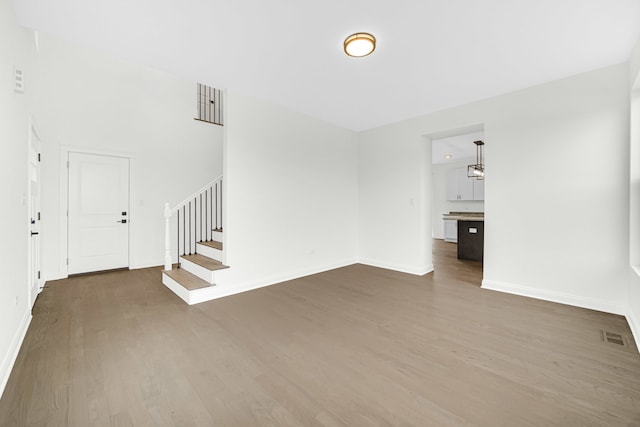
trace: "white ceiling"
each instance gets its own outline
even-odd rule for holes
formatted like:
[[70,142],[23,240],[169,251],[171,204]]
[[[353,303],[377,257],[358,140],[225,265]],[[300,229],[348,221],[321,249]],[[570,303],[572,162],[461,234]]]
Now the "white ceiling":
[[[466,134],[437,139],[432,140],[432,164],[455,163],[464,160],[469,160],[473,159],[474,164],[477,153],[474,141],[483,140],[484,136],[484,132],[476,132]],[[452,158],[445,158],[448,154]]]
[[[313,2],[297,0],[13,0],[19,21],[27,27],[113,53],[127,60],[161,69],[192,80],[253,95],[353,130],[362,130],[626,61],[640,35],[640,0],[326,0]],[[372,32],[378,40],[377,50],[368,58],[350,58],[343,53],[342,42],[350,33]]]

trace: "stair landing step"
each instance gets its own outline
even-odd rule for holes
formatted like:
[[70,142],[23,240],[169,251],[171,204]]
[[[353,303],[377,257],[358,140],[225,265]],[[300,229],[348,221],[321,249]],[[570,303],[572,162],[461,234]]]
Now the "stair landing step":
[[212,248],[220,250],[222,250],[223,245],[222,242],[221,242],[213,240],[211,241],[204,241],[198,242],[199,244]]
[[165,270],[162,272],[180,284],[189,291],[209,287],[213,285],[200,278],[194,275],[183,269],[177,268],[179,269]]
[[180,257],[201,266],[211,271],[213,271],[227,268],[229,267],[218,261],[200,254],[194,254],[190,255],[184,255]]

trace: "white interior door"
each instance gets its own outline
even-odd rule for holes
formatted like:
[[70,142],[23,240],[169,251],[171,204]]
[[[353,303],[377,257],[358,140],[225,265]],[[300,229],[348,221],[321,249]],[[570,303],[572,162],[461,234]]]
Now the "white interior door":
[[37,296],[41,289],[41,252],[40,221],[40,141],[33,126],[31,124],[29,138],[29,163],[28,204],[30,228],[29,245],[29,296],[32,308]]
[[69,167],[68,228],[69,232],[68,261],[68,273],[74,274],[129,267],[129,158],[69,152]]

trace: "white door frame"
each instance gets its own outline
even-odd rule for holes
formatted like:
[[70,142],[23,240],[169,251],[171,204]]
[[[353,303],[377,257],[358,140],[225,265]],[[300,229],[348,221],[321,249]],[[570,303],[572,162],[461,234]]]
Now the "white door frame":
[[[34,159],[32,159],[32,146],[36,148],[36,152],[38,156],[37,177],[38,186],[36,208],[38,208],[38,217],[42,207],[42,184],[41,186],[42,172],[39,163],[42,150],[42,143],[39,134],[36,122],[34,117],[31,115],[29,119],[27,160],[29,173],[27,187],[27,222],[29,225],[29,232],[39,232],[38,236],[34,237],[30,234],[28,237],[28,278],[29,306],[32,308],[37,296],[42,289],[43,278],[42,273],[42,237],[40,223],[40,218],[32,218],[33,204],[31,186],[31,164]],[[38,243],[37,252],[34,258],[34,250],[33,245],[36,243],[34,239],[38,239]],[[32,277],[37,267],[39,276],[36,278]],[[34,281],[37,282],[35,290],[33,285]]]
[[[446,130],[428,134],[421,136],[423,141],[426,145],[428,152],[428,160],[425,166],[425,174],[432,177],[433,173],[432,144],[433,139],[438,139],[478,132],[483,132],[486,139],[486,133],[485,122],[477,124],[450,128]],[[434,211],[433,194],[433,179],[429,177],[427,189],[425,187],[426,200],[430,200],[430,206],[431,222],[425,226],[429,233],[422,233],[426,240],[423,244],[428,250],[433,260],[433,217],[441,214]],[[421,180],[425,183],[425,176]],[[484,266],[483,268],[483,281],[484,279]]]
[[135,207],[132,202],[133,198],[133,194],[132,190],[134,178],[134,170],[135,166],[133,153],[128,152],[81,147],[69,145],[60,145],[59,168],[59,195],[60,193],[59,214],[60,246],[59,251],[59,270],[65,279],[69,275],[68,265],[68,246],[69,248],[68,217],[69,183],[68,164],[69,152],[129,158],[129,213],[128,218],[130,223],[129,232],[129,268],[135,268],[133,252],[134,247],[133,240],[135,233]]

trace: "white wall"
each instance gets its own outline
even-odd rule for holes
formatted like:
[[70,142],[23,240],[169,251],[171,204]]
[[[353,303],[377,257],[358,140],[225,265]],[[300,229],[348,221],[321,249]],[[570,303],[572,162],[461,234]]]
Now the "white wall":
[[637,343],[640,339],[640,40],[639,40],[630,59],[630,129],[630,153],[629,157],[630,175],[630,191],[629,195],[630,203],[630,218],[629,222],[630,230],[629,236],[630,258],[630,267],[629,272],[630,278],[628,300],[629,304],[627,318],[636,338]]
[[[424,246],[431,244],[423,232],[423,218],[431,218],[428,203],[409,204],[408,198],[430,200],[427,192],[421,194],[421,180],[427,167],[421,136],[483,123],[486,142],[492,147],[485,165],[492,175],[486,180],[484,286],[521,294],[619,313],[626,312],[628,271],[629,199],[628,161],[629,117],[628,64],[623,64],[368,131],[361,134],[359,146],[360,176],[360,256],[392,264],[407,264],[418,268],[431,262],[429,248],[424,259]],[[539,174],[524,173],[525,166],[537,167]],[[380,241],[392,241],[393,245],[376,244]]]
[[[0,238],[3,243],[0,247],[0,260],[2,273],[0,281],[0,396],[3,391],[30,319],[27,253],[27,244],[29,234],[27,204],[27,158],[29,118],[32,104],[31,86],[33,75],[33,59],[34,49],[32,34],[18,25],[14,17],[14,11],[10,0],[0,0],[0,118],[0,149],[2,153],[0,157],[0,197],[2,201],[2,221],[0,221]],[[13,93],[13,69],[14,65],[25,72],[26,90],[24,94]]]
[[432,220],[431,197],[432,180],[431,167],[431,146],[423,134],[403,125],[392,125],[359,134],[359,222],[359,259],[361,263],[417,274],[425,274],[433,269],[431,254],[431,228]]
[[193,120],[196,113],[196,83],[181,79],[163,72],[127,63],[95,50],[88,49],[48,36],[41,36],[38,66],[41,71],[38,83],[38,112],[44,155],[43,168],[44,192],[42,225],[44,249],[43,256],[45,279],[61,278],[66,274],[65,161],[68,150],[89,151],[131,156],[130,267],[137,268],[163,264],[164,238],[163,202],[176,203],[222,173],[222,127]]
[[356,248],[357,193],[357,150],[355,133],[306,116],[238,93],[230,92],[227,96],[225,133],[225,242],[226,262],[231,268],[221,273],[218,283],[237,290],[257,287],[355,262]]
[[470,164],[475,163],[476,159],[472,158],[465,161],[437,164],[432,164],[433,186],[433,215],[432,217],[433,237],[439,239],[444,239],[444,223],[441,215],[454,211],[457,212],[484,212],[484,201],[451,201],[447,199],[447,171],[458,168],[465,168]]

